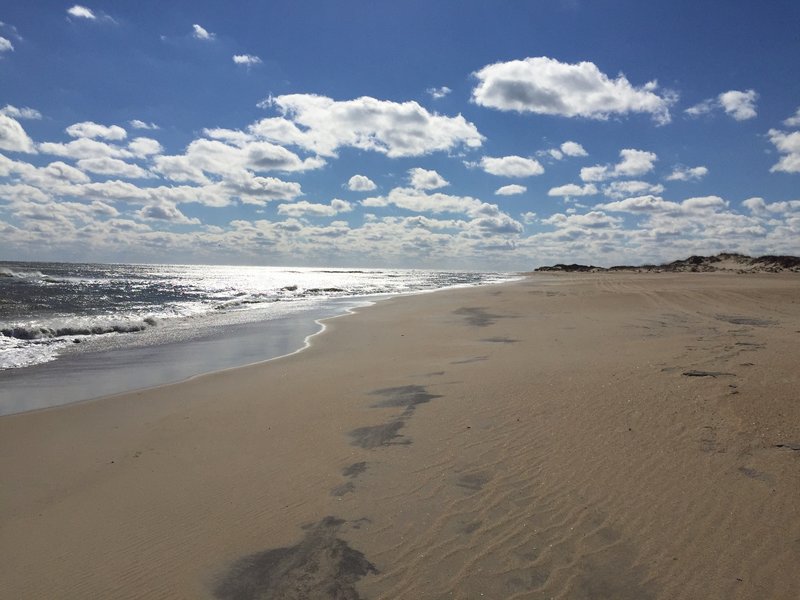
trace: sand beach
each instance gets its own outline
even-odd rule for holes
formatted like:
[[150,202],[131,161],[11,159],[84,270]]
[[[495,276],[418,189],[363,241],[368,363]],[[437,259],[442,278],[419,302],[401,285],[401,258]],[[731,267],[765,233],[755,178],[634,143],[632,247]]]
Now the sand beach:
[[304,352],[280,359],[123,395],[0,418],[0,598],[156,598],[521,599],[794,599],[800,597],[800,374],[800,279],[792,273],[541,273],[517,282],[390,299],[331,321]]

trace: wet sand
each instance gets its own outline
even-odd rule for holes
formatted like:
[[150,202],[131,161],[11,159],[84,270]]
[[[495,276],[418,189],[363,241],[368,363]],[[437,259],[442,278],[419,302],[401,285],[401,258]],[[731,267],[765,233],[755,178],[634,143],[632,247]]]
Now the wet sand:
[[800,386],[800,279],[795,274],[538,274],[522,282],[394,299],[329,322],[327,330],[302,354],[146,391],[0,419],[0,598],[339,598],[355,598],[794,599],[800,596]]

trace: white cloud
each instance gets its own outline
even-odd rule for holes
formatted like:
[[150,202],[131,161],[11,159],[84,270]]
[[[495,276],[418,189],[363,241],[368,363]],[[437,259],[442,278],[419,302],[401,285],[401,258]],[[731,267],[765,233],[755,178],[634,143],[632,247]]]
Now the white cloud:
[[150,123],[137,119],[133,119],[128,122],[131,127],[135,129],[152,130],[157,130],[161,128],[154,123],[150,122]]
[[0,36],[0,53],[10,51],[14,51],[14,47],[11,41],[4,37]]
[[574,184],[568,184],[552,188],[548,192],[548,196],[575,197],[593,195],[597,194],[598,190],[594,184],[589,183],[582,186]]
[[653,170],[657,155],[651,152],[633,149],[624,149],[620,151],[621,161],[614,166],[606,165],[596,165],[592,167],[585,167],[581,169],[580,175],[582,180],[586,182],[594,182],[603,181],[610,178],[623,177],[634,177],[643,175]]
[[761,197],[753,197],[742,202],[742,205],[746,207],[751,213],[762,216],[767,216],[771,217],[775,215],[791,215],[795,213],[800,213],[800,200],[768,203]]
[[705,100],[683,111],[691,116],[696,117],[711,113],[716,110],[720,109],[733,118],[738,121],[748,120],[757,116],[756,106],[756,102],[759,96],[753,89],[744,91],[732,90],[720,94],[715,98]]
[[278,206],[277,214],[293,217],[302,217],[306,216],[317,217],[331,217],[340,213],[353,211],[352,206],[349,202],[339,199],[333,199],[329,205],[312,203],[307,201],[300,201],[289,204],[282,204]]
[[87,138],[91,139],[100,138],[115,141],[125,139],[127,136],[125,129],[116,125],[108,126],[102,125],[89,121],[77,123],[70,126],[65,130],[68,135],[75,138]]
[[174,204],[167,202],[159,202],[159,203],[148,205],[141,208],[137,214],[140,218],[148,220],[165,221],[173,224],[192,225],[200,225],[200,220],[196,218],[190,218],[183,214]]
[[496,195],[509,196],[522,194],[527,191],[527,187],[522,185],[514,184],[510,184],[499,188],[493,193]]
[[82,159],[77,162],[78,168],[84,171],[88,171],[96,174],[119,177],[128,179],[147,178],[152,177],[151,173],[137,165],[128,163],[118,159],[106,157]]
[[277,178],[256,176],[248,171],[238,171],[227,174],[221,185],[228,192],[238,197],[241,203],[261,205],[274,200],[292,200],[302,194],[300,183],[292,182],[287,182]]
[[348,184],[348,189],[352,191],[371,191],[376,189],[376,184],[369,178],[363,175],[356,174],[349,179]]
[[657,82],[651,81],[640,87],[635,87],[621,74],[615,79],[611,79],[590,62],[582,62],[575,64],[563,63],[549,57],[537,57],[488,65],[475,73],[480,84],[473,90],[472,99],[479,105],[503,110],[604,120],[613,115],[624,115],[630,113],[648,113],[659,125],[670,122],[669,106],[675,101],[671,94],[657,95]]
[[187,182],[205,184],[210,183],[202,169],[192,163],[192,161],[182,154],[177,156],[157,156],[154,160],[154,170],[170,180],[178,182]]
[[409,180],[413,188],[423,190],[432,190],[450,185],[439,173],[434,170],[428,170],[420,168],[413,168],[408,171],[409,176]]
[[163,148],[159,142],[151,138],[141,137],[136,137],[128,144],[128,148],[134,156],[141,158],[159,154],[163,152]]
[[81,18],[91,20],[96,20],[97,18],[93,11],[86,7],[79,5],[74,5],[66,11],[71,16],[77,18]]
[[437,87],[429,88],[425,91],[435,100],[441,99],[446,96],[452,92],[450,88],[446,86],[442,86],[437,88]]
[[691,116],[696,117],[707,114],[711,112],[719,106],[718,100],[712,99],[708,99],[690,107],[683,111]]
[[346,101],[336,101],[330,98],[309,94],[295,94],[270,98],[259,104],[263,107],[274,106],[281,112],[282,117],[264,119],[252,125],[249,130],[253,134],[278,143],[298,146],[324,156],[335,156],[339,147],[350,147],[379,152],[393,158],[425,155],[437,151],[450,151],[461,145],[472,148],[480,146],[484,138],[473,124],[465,120],[463,116],[449,117],[431,113],[414,101],[399,103],[367,97]]
[[687,199],[680,203],[665,200],[661,197],[652,195],[644,195],[595,206],[595,208],[613,212],[644,213],[663,213],[684,215],[709,213],[728,206],[728,202],[717,196],[696,197]]
[[249,67],[258,65],[264,62],[258,56],[247,54],[240,55],[234,55],[232,58],[233,62],[238,65],[243,65],[249,68]]
[[480,166],[487,173],[498,176],[521,178],[539,175],[544,173],[544,168],[537,160],[514,155],[502,157],[481,157]]
[[43,117],[40,112],[30,107],[25,107],[19,108],[8,104],[0,110],[0,114],[8,116],[17,119],[26,119],[39,120]]
[[718,196],[712,196],[695,197],[684,200],[681,204],[682,209],[687,212],[701,212],[712,211],[718,209],[726,208],[728,206],[728,202]]
[[196,39],[207,41],[213,40],[216,36],[215,34],[208,31],[199,24],[193,24],[192,27],[193,29],[192,36]]
[[46,142],[38,144],[38,148],[41,152],[74,159],[108,157],[127,158],[131,156],[130,152],[118,146],[109,144],[92,139],[86,138],[80,138],[68,143],[60,143]]
[[771,167],[770,172],[800,173],[800,131],[788,133],[774,129],[770,129],[768,133],[770,140],[781,155],[780,161]]
[[644,213],[663,212],[680,212],[680,205],[674,202],[668,201],[660,197],[651,195],[644,195],[646,196],[633,197],[609,203],[597,205],[596,208],[614,212]]
[[759,94],[751,89],[743,92],[734,90],[722,93],[719,97],[720,104],[726,113],[737,121],[747,120],[757,116],[755,104]]
[[652,195],[659,194],[664,191],[664,186],[660,184],[652,184],[644,181],[632,180],[626,181],[615,181],[603,186],[603,195],[613,198],[624,198],[633,196]]
[[428,194],[422,190],[398,187],[391,190],[387,196],[365,198],[360,204],[370,207],[383,207],[391,205],[415,212],[450,213],[462,213],[467,214],[480,208],[484,204],[477,198],[456,196],[439,193]]
[[676,166],[671,174],[664,178],[668,181],[685,181],[700,180],[708,174],[708,169],[704,166],[699,166],[690,168],[682,166]]
[[534,212],[526,212],[521,214],[522,219],[524,224],[532,224],[536,222],[537,220],[537,214]]
[[18,121],[4,114],[0,114],[0,150],[4,150],[14,152],[35,153],[36,150],[33,142]]
[[790,117],[783,121],[784,126],[792,128],[800,127],[800,108],[799,106],[794,115]]
[[572,157],[583,157],[588,155],[588,154],[581,144],[577,143],[573,141],[566,141],[560,145],[560,150],[564,155]]
[[576,214],[566,215],[561,213],[557,213],[545,219],[541,219],[541,222],[546,225],[552,225],[558,228],[566,229],[575,227],[580,228],[597,229],[612,228],[618,226],[623,219],[610,216],[601,211],[591,211],[584,214]]

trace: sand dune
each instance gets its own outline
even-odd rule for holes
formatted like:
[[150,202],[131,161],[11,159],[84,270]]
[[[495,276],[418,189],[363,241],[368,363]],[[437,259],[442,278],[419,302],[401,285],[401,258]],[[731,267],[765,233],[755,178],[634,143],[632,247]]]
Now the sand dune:
[[339,598],[792,599],[800,597],[796,566],[800,560],[800,379],[797,368],[800,333],[800,282],[794,274],[614,274],[536,275],[518,283],[394,299],[329,323],[329,330],[299,355],[148,391],[50,410],[0,418],[0,551],[0,598]]

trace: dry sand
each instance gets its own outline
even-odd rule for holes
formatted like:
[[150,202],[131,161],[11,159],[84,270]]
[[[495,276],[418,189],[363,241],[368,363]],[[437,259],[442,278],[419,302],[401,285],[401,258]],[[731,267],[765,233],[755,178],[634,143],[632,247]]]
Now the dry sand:
[[0,598],[338,598],[795,599],[800,597],[800,361],[800,278],[793,275],[668,274],[537,275],[518,283],[394,299],[329,323],[329,330],[298,355],[139,393],[0,419]]

